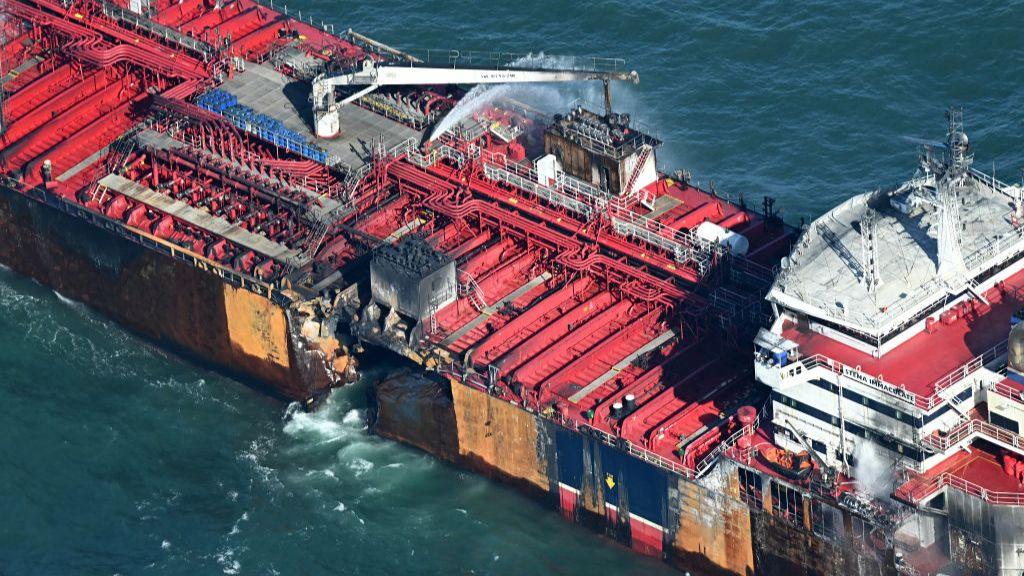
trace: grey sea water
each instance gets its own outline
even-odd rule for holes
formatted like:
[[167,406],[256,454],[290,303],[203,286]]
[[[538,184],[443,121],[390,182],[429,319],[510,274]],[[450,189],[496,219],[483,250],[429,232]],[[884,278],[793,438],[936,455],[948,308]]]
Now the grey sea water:
[[[359,385],[334,393],[324,411],[284,420],[288,408],[235,382],[162,353],[81,306],[5,270],[0,274],[0,574],[610,574],[659,574],[669,570],[563,521],[554,513],[504,487],[445,466],[419,453],[367,435],[364,423],[364,389]],[[763,194],[774,195],[788,220],[814,216],[850,195],[906,177],[914,170],[917,151],[903,136],[942,137],[944,108],[961,104],[980,166],[1012,181],[1024,163],[1024,44],[1021,40],[1024,10],[1020,3],[736,3],[730,7],[696,2],[487,2],[395,1],[384,3],[301,0],[290,7],[404,48],[450,48],[624,57],[641,73],[641,85],[616,90],[617,105],[658,128],[666,144],[660,156],[664,168],[685,168],[729,194],[757,203]]]

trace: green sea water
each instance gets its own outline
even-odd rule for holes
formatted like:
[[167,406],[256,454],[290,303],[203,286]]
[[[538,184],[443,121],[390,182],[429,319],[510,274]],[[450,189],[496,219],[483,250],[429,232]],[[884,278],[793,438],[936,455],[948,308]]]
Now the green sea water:
[[[290,408],[239,383],[165,354],[85,308],[6,270],[0,272],[0,574],[538,574],[593,575],[670,573],[668,569],[589,532],[564,523],[557,514],[507,488],[447,466],[420,453],[366,434],[364,388],[361,384],[336,392],[321,412],[285,418]],[[659,156],[663,169],[685,168],[725,193],[753,201],[771,193],[791,223],[815,215],[853,194],[903,179],[914,171],[917,152],[904,136],[942,137],[944,108],[961,104],[980,166],[1013,181],[1024,163],[1024,44],[1021,40],[1024,9],[1019,3],[798,3],[592,2],[411,2],[364,3],[306,0],[290,7],[403,48],[448,48],[623,57],[642,75],[639,87],[616,87],[616,106],[657,129],[665,144]],[[596,97],[590,88],[545,95],[555,102]],[[373,375],[389,370],[384,362],[367,367]]]

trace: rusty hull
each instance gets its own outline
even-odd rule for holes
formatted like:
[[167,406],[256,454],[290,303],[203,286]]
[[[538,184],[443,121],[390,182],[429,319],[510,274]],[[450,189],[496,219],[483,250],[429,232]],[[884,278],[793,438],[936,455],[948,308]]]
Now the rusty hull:
[[[176,353],[261,387],[281,398],[313,404],[331,388],[352,377],[347,350],[342,346],[325,353],[316,346],[300,345],[302,316],[293,308],[232,283],[189,262],[140,244],[125,227],[69,204],[38,189],[31,191],[33,199],[0,185],[0,263],[98,311],[132,331]],[[342,377],[331,369],[331,365],[346,369]]]

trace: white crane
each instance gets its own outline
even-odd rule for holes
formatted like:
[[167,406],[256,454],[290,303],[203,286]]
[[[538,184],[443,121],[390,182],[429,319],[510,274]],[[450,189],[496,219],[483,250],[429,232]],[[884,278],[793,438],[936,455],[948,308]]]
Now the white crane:
[[[315,78],[312,84],[312,98],[316,133],[318,137],[328,138],[337,136],[340,130],[340,108],[382,86],[415,85],[532,83],[600,80],[604,83],[605,111],[610,113],[611,101],[609,84],[611,80],[631,81],[638,84],[639,77],[636,71],[605,71],[586,69],[544,69],[508,66],[484,68],[434,67],[409,63],[397,64],[378,64],[367,58],[357,70],[338,73],[322,74]],[[334,89],[339,86],[365,86],[339,102],[335,102]]]

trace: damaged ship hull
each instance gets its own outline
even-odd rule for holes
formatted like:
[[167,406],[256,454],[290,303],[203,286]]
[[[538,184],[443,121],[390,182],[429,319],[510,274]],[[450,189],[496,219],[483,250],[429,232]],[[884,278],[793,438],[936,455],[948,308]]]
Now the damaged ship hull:
[[0,263],[98,311],[137,334],[169,350],[254,385],[280,398],[313,405],[332,388],[355,378],[355,365],[342,344],[332,340],[325,346],[302,337],[304,319],[286,295],[222,269],[196,255],[74,205],[39,188],[29,191],[31,197],[0,185],[0,232],[6,239],[0,246]]
[[496,398],[477,387],[409,371],[379,380],[371,389],[372,428],[378,435],[416,447],[438,458],[509,485],[549,505],[569,521],[607,535],[638,552],[661,559],[679,569],[705,575],[895,574],[891,549],[870,539],[871,528],[850,513],[810,494],[770,488],[769,476],[725,460],[698,482],[647,461],[599,436],[567,427],[531,411]]

